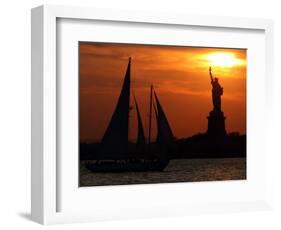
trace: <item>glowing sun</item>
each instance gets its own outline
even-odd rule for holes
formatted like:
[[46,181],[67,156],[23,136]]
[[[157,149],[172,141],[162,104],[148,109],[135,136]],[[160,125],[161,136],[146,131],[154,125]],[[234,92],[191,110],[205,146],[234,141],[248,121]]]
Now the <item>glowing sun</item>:
[[221,52],[217,52],[215,53],[211,53],[206,56],[206,58],[210,66],[225,67],[231,67],[244,64],[243,63],[243,61],[237,58],[236,57],[235,55],[231,53]]

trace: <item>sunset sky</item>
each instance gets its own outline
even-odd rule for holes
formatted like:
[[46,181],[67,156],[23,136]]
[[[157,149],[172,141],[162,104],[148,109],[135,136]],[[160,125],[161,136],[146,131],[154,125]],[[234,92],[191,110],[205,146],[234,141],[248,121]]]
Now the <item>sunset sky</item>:
[[[222,109],[226,117],[226,126],[227,132],[239,132],[244,135],[246,131],[246,49],[238,49],[207,48],[195,47],[161,46],[122,44],[93,43],[80,42],[79,49],[80,112],[80,141],[93,142],[101,139],[106,129],[116,105],[120,92],[128,62],[128,58],[132,56],[131,75],[131,92],[135,94],[141,114],[146,135],[148,131],[149,97],[150,86],[152,82],[168,119],[175,137],[179,138],[191,136],[200,132],[207,132],[207,117],[212,108],[211,87],[208,69],[212,65],[212,72],[214,77],[218,77],[221,85],[224,89],[224,94],[222,98]],[[131,140],[136,140],[137,124],[135,107],[131,112],[129,134]],[[153,135],[155,138],[155,118],[153,118]],[[133,96],[130,103],[134,108]]]

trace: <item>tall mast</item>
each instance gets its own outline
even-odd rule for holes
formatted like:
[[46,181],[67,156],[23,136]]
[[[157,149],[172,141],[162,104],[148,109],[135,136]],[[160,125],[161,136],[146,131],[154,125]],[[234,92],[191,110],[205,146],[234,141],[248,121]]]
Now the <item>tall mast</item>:
[[148,146],[151,142],[151,129],[152,113],[152,108],[153,92],[153,86],[151,83],[150,92],[150,101],[149,116],[149,129],[148,142]]

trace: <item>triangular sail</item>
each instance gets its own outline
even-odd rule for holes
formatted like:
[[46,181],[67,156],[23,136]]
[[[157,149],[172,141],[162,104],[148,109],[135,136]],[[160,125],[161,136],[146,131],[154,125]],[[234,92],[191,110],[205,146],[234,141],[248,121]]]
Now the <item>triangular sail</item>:
[[161,133],[163,132],[161,131],[159,121],[157,109],[155,103],[153,103],[154,111],[155,111],[156,123],[157,130],[156,143],[160,143],[163,141],[160,141],[164,138],[160,137],[163,135]]
[[161,144],[164,144],[168,145],[173,143],[174,138],[172,130],[169,124],[168,120],[160,103],[155,91],[154,90],[154,94],[156,102],[157,111],[156,113],[156,109],[155,109],[157,121],[157,132],[158,130],[157,137],[157,142]]
[[101,144],[101,151],[104,157],[106,153],[111,154],[114,159],[114,153],[117,159],[120,155],[115,153],[126,153],[128,149],[128,131],[129,121],[130,99],[130,77],[131,57],[129,60],[124,80],[122,88],[115,110],[113,114],[110,122],[102,139]]
[[137,149],[138,150],[143,152],[144,151],[145,143],[145,138],[143,126],[141,117],[138,105],[135,97],[134,97],[136,108],[137,115],[138,127],[137,141],[136,145]]

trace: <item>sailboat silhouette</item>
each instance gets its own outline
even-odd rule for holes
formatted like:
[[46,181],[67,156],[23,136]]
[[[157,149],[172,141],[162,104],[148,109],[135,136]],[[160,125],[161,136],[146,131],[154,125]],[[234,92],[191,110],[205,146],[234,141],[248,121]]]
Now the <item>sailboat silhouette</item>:
[[[151,90],[150,105],[154,104],[154,109],[156,117],[157,131],[157,138],[155,143],[151,143],[150,139],[151,133],[149,133],[148,144],[146,142],[143,125],[137,100],[134,95],[134,99],[137,116],[138,130],[137,135],[137,139],[134,151],[129,146],[129,141],[128,137],[129,129],[130,106],[131,76],[131,58],[130,56],[128,63],[120,95],[110,121],[101,142],[99,152],[99,160],[93,163],[86,164],[88,169],[95,172],[119,171],[148,171],[163,170],[168,165],[169,161],[168,153],[174,142],[173,132],[155,91],[151,85]],[[150,112],[149,123],[151,125],[152,114]],[[157,103],[153,104],[153,94],[156,102]],[[151,126],[148,131],[151,132]]]

